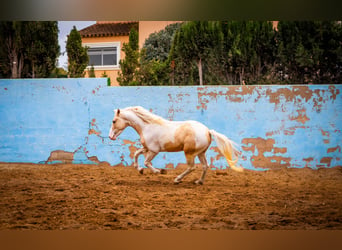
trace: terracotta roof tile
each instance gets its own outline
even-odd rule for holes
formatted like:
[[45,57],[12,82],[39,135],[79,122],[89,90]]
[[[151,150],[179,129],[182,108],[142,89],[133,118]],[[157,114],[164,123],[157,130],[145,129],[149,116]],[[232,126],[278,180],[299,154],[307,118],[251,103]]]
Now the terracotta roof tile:
[[81,37],[101,37],[120,36],[125,36],[129,35],[129,33],[132,27],[136,27],[138,30],[138,22],[124,22],[120,23],[97,23],[88,27],[85,28],[79,31],[81,35]]

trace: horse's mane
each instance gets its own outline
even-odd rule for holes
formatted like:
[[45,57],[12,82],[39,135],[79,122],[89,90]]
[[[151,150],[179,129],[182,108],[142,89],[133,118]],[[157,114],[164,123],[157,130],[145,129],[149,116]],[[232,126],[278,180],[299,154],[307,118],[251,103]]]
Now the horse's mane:
[[138,106],[133,106],[135,107],[131,107],[125,108],[125,110],[133,112],[136,116],[140,118],[144,123],[151,124],[162,124],[164,123],[164,119],[161,117],[150,112],[142,107]]

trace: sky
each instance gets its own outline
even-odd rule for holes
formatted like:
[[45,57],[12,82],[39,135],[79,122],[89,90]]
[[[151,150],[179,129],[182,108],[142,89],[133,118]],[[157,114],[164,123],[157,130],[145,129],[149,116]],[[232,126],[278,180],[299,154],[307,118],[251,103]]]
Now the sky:
[[67,55],[65,46],[66,46],[67,37],[74,26],[76,26],[77,30],[80,30],[86,27],[96,23],[95,21],[58,21],[59,34],[58,39],[61,54],[59,58],[58,59],[58,67],[62,67],[66,69],[67,69]]

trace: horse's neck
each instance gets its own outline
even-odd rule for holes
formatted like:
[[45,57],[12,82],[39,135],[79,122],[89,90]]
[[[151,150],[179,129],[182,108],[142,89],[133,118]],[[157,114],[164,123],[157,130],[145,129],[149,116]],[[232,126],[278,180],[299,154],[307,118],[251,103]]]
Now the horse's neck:
[[127,116],[126,117],[129,122],[129,126],[136,130],[136,131],[141,137],[143,128],[145,126],[144,122],[138,117],[135,115],[131,114]]

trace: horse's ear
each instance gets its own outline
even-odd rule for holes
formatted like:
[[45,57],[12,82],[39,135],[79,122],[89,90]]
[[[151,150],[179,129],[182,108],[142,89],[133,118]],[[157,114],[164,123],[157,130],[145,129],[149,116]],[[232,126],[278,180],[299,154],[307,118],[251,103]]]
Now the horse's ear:
[[120,112],[120,109],[117,109],[116,115],[119,116]]

